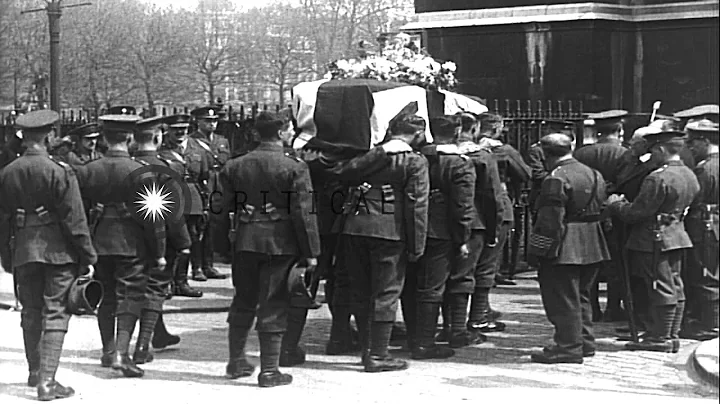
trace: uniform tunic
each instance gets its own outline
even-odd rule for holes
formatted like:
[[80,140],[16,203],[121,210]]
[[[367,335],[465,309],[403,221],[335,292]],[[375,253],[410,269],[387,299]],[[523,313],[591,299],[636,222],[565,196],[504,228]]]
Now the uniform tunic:
[[[685,300],[680,274],[682,253],[678,251],[692,247],[691,239],[685,229],[684,218],[688,209],[700,190],[700,186],[694,173],[679,160],[669,162],[649,174],[643,182],[639,194],[633,202],[621,202],[608,206],[611,212],[630,225],[630,230],[626,247],[630,252],[630,266],[635,275],[645,278],[650,288],[649,294],[651,305],[672,305]],[[655,238],[657,228],[661,239],[656,243]],[[660,222],[657,221],[657,215],[661,215]],[[654,256],[656,261],[653,269]]]
[[694,171],[700,186],[700,192],[691,207],[686,222],[686,228],[694,247],[687,257],[687,269],[684,275],[687,282],[686,289],[701,302],[713,302],[719,299],[720,280],[719,276],[718,251],[718,202],[720,191],[719,157],[717,153],[698,163]]
[[539,258],[540,268],[538,275],[544,307],[549,320],[554,325],[556,349],[562,353],[574,356],[582,356],[583,347],[594,350],[594,338],[592,332],[592,309],[590,303],[590,289],[597,275],[599,263],[611,259],[599,221],[601,205],[606,198],[605,181],[600,173],[571,158],[560,162],[543,181],[541,190],[536,204],[538,211],[528,249],[528,255]]
[[301,258],[312,258],[320,255],[320,243],[316,219],[312,212],[312,185],[307,165],[299,159],[285,154],[281,144],[263,143],[254,150],[227,163],[220,173],[225,210],[235,212],[237,225],[232,272],[236,293],[227,319],[231,326],[250,328],[257,312],[258,321],[256,328],[261,333],[284,332],[287,326],[287,309],[289,305],[287,278],[291,266]]
[[[147,295],[148,303],[147,309],[155,311],[161,311],[165,299],[165,295],[172,280],[172,274],[166,270],[158,270],[153,261],[149,262]],[[184,222],[184,218],[180,217],[179,221],[165,221],[167,245],[166,256],[167,265],[171,267],[176,252],[190,247],[191,243],[190,237]],[[163,167],[173,168],[174,163],[164,158],[155,151],[136,151],[133,156],[137,161],[141,161],[150,165],[155,165]],[[157,179],[159,185],[163,185],[166,192],[170,192],[174,188],[172,177],[165,175],[159,175]],[[179,203],[178,201],[179,197],[174,197],[175,203]],[[183,174],[178,174],[179,179]]]
[[382,170],[364,173],[362,180],[352,185],[358,187],[365,183],[370,187],[352,189],[337,228],[344,236],[344,257],[354,294],[356,311],[363,318],[381,322],[394,322],[398,301],[404,284],[407,259],[415,261],[424,253],[427,233],[429,183],[427,161],[421,154],[409,152],[391,155],[391,163]]
[[[67,331],[70,315],[67,311],[67,293],[71,284],[78,275],[79,265],[93,265],[97,260],[96,250],[92,245],[76,176],[68,165],[51,159],[47,152],[30,149],[6,167],[0,174],[0,250],[4,267],[9,270],[14,268],[19,289],[18,297],[22,305],[21,324],[25,330],[50,330]],[[15,250],[8,249],[12,230],[14,234]],[[43,207],[46,213],[39,215],[36,209]],[[19,217],[17,209],[23,209],[25,213]]]
[[164,223],[141,219],[133,210],[137,208],[135,197],[142,189],[141,177],[129,182],[134,171],[144,167],[141,163],[133,160],[127,152],[109,150],[103,158],[86,164],[78,173],[81,190],[84,198],[90,202],[91,209],[101,204],[105,206],[94,229],[91,228],[94,244],[99,256],[96,277],[105,287],[105,296],[99,309],[102,313],[131,314],[139,317],[146,303],[146,293],[147,279],[146,262],[165,256]]
[[600,172],[607,183],[612,184],[608,190],[611,194],[617,183],[618,174],[624,154],[629,150],[621,146],[613,143],[605,142],[582,146],[573,153],[575,159],[589,167]]

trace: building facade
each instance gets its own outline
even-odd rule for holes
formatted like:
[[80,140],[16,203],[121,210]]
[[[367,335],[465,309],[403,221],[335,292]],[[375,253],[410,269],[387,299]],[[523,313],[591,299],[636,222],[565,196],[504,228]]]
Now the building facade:
[[404,27],[405,31],[422,33],[423,46],[436,58],[455,61],[458,66],[459,92],[476,95],[488,99],[582,101],[585,111],[618,108],[643,113],[651,109],[654,101],[662,101],[661,111],[668,112],[704,103],[718,104],[718,47],[719,4],[716,0],[689,1],[655,0],[609,0],[579,3],[568,0],[541,2],[533,0],[415,0],[416,20]]

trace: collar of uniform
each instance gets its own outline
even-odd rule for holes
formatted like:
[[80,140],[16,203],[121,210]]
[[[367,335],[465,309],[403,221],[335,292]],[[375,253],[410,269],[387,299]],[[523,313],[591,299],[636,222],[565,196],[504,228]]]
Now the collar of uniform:
[[579,162],[577,160],[573,158],[568,158],[570,159],[563,160],[559,162],[555,165],[555,168],[571,164]]
[[138,157],[142,157],[155,156],[157,155],[157,151],[155,150],[139,150],[135,152],[134,152],[133,156]]
[[268,142],[262,142],[257,146],[255,150],[271,151],[275,151],[284,152],[284,146],[278,143]]
[[665,163],[665,164],[669,166],[681,166],[685,165],[683,161],[681,160],[672,160]]
[[50,154],[46,150],[30,149],[26,149],[24,153],[22,154],[27,155],[38,155],[42,156],[44,155],[48,155]]
[[107,157],[130,157],[129,153],[127,151],[115,150],[108,150],[106,154],[104,155]]

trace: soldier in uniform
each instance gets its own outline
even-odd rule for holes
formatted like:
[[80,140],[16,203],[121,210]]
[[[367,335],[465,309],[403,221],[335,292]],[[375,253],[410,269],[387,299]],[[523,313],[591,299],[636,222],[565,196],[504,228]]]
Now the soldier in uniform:
[[590,301],[590,291],[601,263],[610,259],[608,248],[599,222],[602,204],[606,197],[605,182],[601,174],[574,159],[572,155],[572,139],[564,134],[557,133],[544,136],[540,141],[550,174],[544,179],[537,203],[538,212],[528,247],[528,255],[539,262],[538,276],[543,303],[548,319],[555,326],[554,346],[546,347],[542,352],[532,354],[531,361],[541,363],[583,363],[583,357],[594,356],[596,347],[593,334]]
[[[152,336],[153,345],[174,345],[179,338],[168,333],[163,323],[159,323],[162,313],[163,304],[169,287],[172,282],[173,274],[157,268],[152,261],[147,263],[148,267],[147,305],[143,310],[140,319],[140,330],[133,357],[133,360],[137,365],[153,361],[153,356],[149,349]],[[162,127],[165,117],[154,117],[138,121],[134,141],[137,150],[132,154],[135,160],[145,164],[171,168],[177,172],[176,163],[158,154],[158,148],[162,143]],[[166,255],[166,262],[174,262],[177,252],[188,256],[191,243],[190,237],[182,217],[178,221],[174,216],[165,221],[167,242]],[[163,192],[179,195],[178,184],[172,184],[173,178],[166,174],[160,174],[156,180],[158,186],[163,186]],[[176,195],[174,204],[180,204],[180,198]],[[182,175],[182,167],[177,175]],[[172,208],[179,209],[178,205]],[[157,335],[153,335],[157,329]]]
[[[159,154],[172,164],[172,168],[181,174],[189,189],[191,200],[191,205],[185,207],[185,226],[191,237],[191,242],[196,242],[198,235],[197,228],[198,216],[203,216],[203,201],[200,191],[204,185],[200,179],[204,174],[203,166],[204,154],[191,153],[188,149],[189,140],[187,134],[190,121],[190,115],[179,114],[166,117],[164,123],[169,126],[162,146],[159,150]],[[181,250],[174,250],[171,245],[168,263],[170,268],[174,268],[172,294],[179,296],[198,298],[203,296],[203,292],[193,288],[188,284],[189,254],[183,254]],[[161,330],[156,329],[155,336],[169,336],[162,326]],[[158,340],[158,344],[152,343],[157,349],[163,344]],[[162,325],[162,316],[157,324]],[[180,341],[175,336],[173,340]]]
[[228,227],[220,225],[227,220],[227,212],[214,206],[219,205],[220,194],[219,185],[217,178],[219,172],[230,157],[230,148],[228,140],[215,132],[217,128],[220,111],[217,107],[208,106],[195,109],[190,113],[197,120],[197,131],[190,134],[190,138],[195,139],[200,147],[205,151],[209,169],[208,186],[208,203],[212,204],[209,210],[208,221],[205,226],[201,248],[196,248],[193,254],[193,269],[198,261],[201,267],[202,275],[209,279],[225,279],[228,275],[219,273],[213,266],[214,244],[213,237],[216,227]]
[[102,153],[97,150],[98,140],[100,136],[100,128],[98,124],[93,122],[79,127],[69,132],[68,136],[73,137],[78,139],[75,150],[69,153],[68,158],[69,163],[73,165],[83,165],[91,161],[97,160],[102,157]]
[[98,310],[98,322],[103,346],[101,366],[121,370],[125,377],[143,377],[144,371],[135,365],[128,353],[131,336],[146,304],[147,270],[149,260],[160,271],[165,265],[165,246],[164,223],[160,221],[144,220],[134,213],[137,192],[142,191],[141,177],[133,181],[128,180],[133,172],[143,167],[141,163],[132,159],[128,152],[128,146],[140,116],[131,115],[106,115],[100,117],[103,135],[108,142],[109,150],[103,158],[86,164],[78,173],[83,197],[90,202],[90,228],[98,255],[97,278],[104,286],[105,296]]
[[718,338],[718,306],[720,281],[718,271],[718,200],[720,191],[718,187],[720,180],[718,172],[718,125],[709,120],[702,120],[688,124],[685,129],[689,136],[689,147],[698,163],[694,171],[700,185],[700,193],[692,205],[686,220],[686,228],[694,246],[686,257],[686,265],[683,271],[687,301],[685,315],[689,316],[682,326],[680,337],[701,340]]
[[245,347],[249,331],[257,314],[257,329],[260,341],[261,367],[258,382],[261,387],[271,387],[290,384],[293,377],[278,371],[282,339],[286,330],[289,299],[287,279],[290,268],[301,259],[305,259],[310,273],[317,264],[320,247],[316,218],[311,214],[313,190],[309,172],[305,163],[298,159],[285,154],[279,136],[283,123],[273,115],[264,113],[257,118],[256,128],[262,140],[258,148],[228,163],[220,173],[225,210],[237,214],[235,230],[236,236],[232,269],[235,294],[228,317],[229,329],[229,361],[225,374],[230,379],[251,376],[255,368],[246,361]]
[[[473,292],[474,276],[472,265],[451,265],[457,262],[455,256],[466,259],[470,256],[469,244],[471,233],[471,224],[475,214],[474,208],[476,176],[474,166],[467,156],[447,154],[438,151],[436,146],[431,145],[423,148],[423,152],[429,163],[430,194],[429,199],[427,241],[424,255],[415,263],[409,265],[402,299],[403,311],[408,332],[408,342],[412,359],[441,359],[453,356],[455,350],[435,344],[435,334],[438,316],[446,289],[449,295],[461,294],[467,296]],[[453,143],[461,125],[460,118],[449,116],[432,119],[430,124],[434,142],[439,145]]]
[[59,116],[55,111],[41,110],[22,115],[15,123],[24,131],[24,142],[27,148],[23,155],[5,168],[0,175],[0,245],[3,267],[14,271],[18,287],[18,297],[22,306],[21,321],[26,357],[29,369],[28,386],[37,387],[38,397],[42,402],[71,396],[75,393],[72,388],[61,385],[55,378],[70,317],[67,307],[68,292],[72,283],[81,272],[88,272],[91,277],[97,256],[91,241],[77,180],[70,166],[49,157],[46,148],[46,140]]
[[[575,150],[573,154],[574,158],[583,164],[601,173],[605,179],[608,193],[613,193],[617,183],[618,172],[627,149],[622,146],[624,135],[623,118],[627,116],[627,111],[621,110],[612,110],[591,114],[587,117],[594,120],[595,128],[589,139],[584,139],[585,143],[589,140],[589,144],[585,144]],[[599,321],[604,318],[599,301],[599,283],[603,281],[607,282],[607,304],[605,318],[611,321],[622,320],[622,312],[620,304],[622,292],[622,287],[617,269],[622,265],[620,252],[622,243],[618,238],[624,236],[620,228],[620,222],[615,226],[604,226],[605,233],[613,258],[612,262],[608,262],[602,269],[594,286],[591,300],[593,311],[593,321]]]
[[190,209],[186,209],[186,224],[192,240],[190,263],[192,270],[192,280],[201,282],[208,281],[202,269],[203,243],[209,220],[209,199],[210,195],[207,184],[210,174],[209,163],[207,157],[207,152],[203,146],[199,144],[199,140],[188,136],[187,132],[171,126],[168,136],[168,145],[167,150],[171,150],[180,155],[184,160],[188,175],[188,182],[191,195],[191,204]]
[[497,331],[504,327],[502,323],[494,321],[497,316],[490,315],[489,292],[494,283],[500,251],[498,247],[499,239],[498,233],[501,224],[508,215],[503,215],[503,208],[510,205],[507,194],[502,185],[496,160],[490,151],[477,145],[477,122],[472,115],[462,115],[462,128],[457,140],[460,153],[466,154],[474,165],[476,174],[475,193],[475,209],[471,226],[472,231],[469,243],[470,254],[466,259],[456,258],[454,264],[463,267],[469,265],[472,269],[475,281],[470,308],[469,318],[467,307],[469,296],[462,294],[450,295],[450,324],[451,334],[448,340],[451,347],[458,348],[483,342],[487,339],[483,332]]
[[[503,198],[503,204],[499,220],[500,228],[498,232],[498,246],[488,249],[487,258],[496,260],[495,281],[496,285],[516,285],[513,281],[508,279],[500,273],[502,260],[502,252],[507,241],[508,234],[515,225],[514,240],[518,241],[522,231],[522,217],[516,217],[517,209],[522,207],[520,200],[523,186],[529,181],[532,172],[530,167],[525,163],[520,153],[509,144],[505,144],[499,139],[503,136],[505,129],[502,117],[491,113],[482,113],[477,118],[479,124],[478,133],[479,139],[478,143],[481,147],[488,148],[493,154],[497,163],[502,186],[508,198]],[[491,309],[490,313],[493,320],[501,314]]]
[[[392,162],[385,169],[365,173],[360,181],[353,183],[343,209],[343,214],[337,224],[343,243],[343,261],[346,265],[354,297],[354,312],[358,327],[362,349],[362,361],[365,372],[376,372],[402,370],[407,368],[407,362],[389,356],[388,348],[398,303],[404,283],[407,261],[414,262],[424,253],[427,231],[427,216],[429,188],[427,162],[423,156],[413,153],[401,153],[392,156]],[[411,114],[401,114],[391,122],[387,140],[399,139],[411,144],[421,134],[425,133],[426,122],[421,118]]]
[[701,189],[694,174],[680,159],[679,152],[684,146],[684,133],[671,125],[666,125],[662,132],[645,135],[649,150],[658,161],[662,161],[664,165],[649,174],[643,182],[639,193],[632,203],[621,196],[610,195],[607,210],[631,226],[626,247],[629,251],[629,266],[636,275],[644,278],[650,304],[651,325],[639,343],[631,342],[627,344],[627,349],[666,352],[678,351],[679,343],[678,335],[685,303],[685,297],[680,273],[685,249],[693,247],[684,225],[684,219],[691,204]]

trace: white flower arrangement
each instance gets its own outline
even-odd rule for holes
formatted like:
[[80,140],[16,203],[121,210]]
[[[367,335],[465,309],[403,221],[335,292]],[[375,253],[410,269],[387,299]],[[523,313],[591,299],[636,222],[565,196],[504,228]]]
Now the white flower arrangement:
[[345,79],[373,79],[384,81],[400,82],[435,90],[439,89],[446,90],[452,90],[458,84],[455,75],[457,68],[455,62],[449,61],[441,63],[430,56],[423,50],[416,50],[409,46],[409,40],[400,35],[378,55],[369,55],[361,59],[338,60],[329,64],[325,78],[338,80]]

